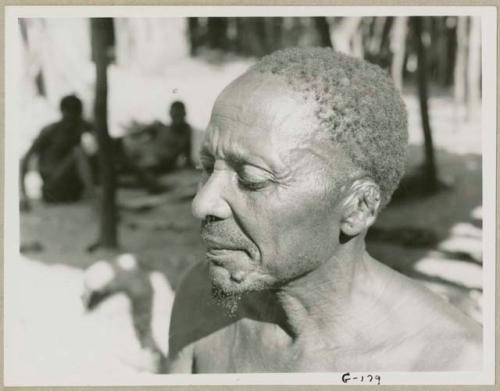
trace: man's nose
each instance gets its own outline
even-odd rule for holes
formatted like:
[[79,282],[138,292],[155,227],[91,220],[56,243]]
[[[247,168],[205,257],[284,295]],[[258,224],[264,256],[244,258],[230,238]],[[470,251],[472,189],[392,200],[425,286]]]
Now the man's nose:
[[224,179],[225,174],[221,172],[218,173],[214,172],[205,183],[200,186],[195,197],[192,202],[192,212],[195,217],[202,220],[210,216],[220,219],[226,219],[230,217],[232,213],[230,206],[224,197],[224,194],[226,189],[225,178]]

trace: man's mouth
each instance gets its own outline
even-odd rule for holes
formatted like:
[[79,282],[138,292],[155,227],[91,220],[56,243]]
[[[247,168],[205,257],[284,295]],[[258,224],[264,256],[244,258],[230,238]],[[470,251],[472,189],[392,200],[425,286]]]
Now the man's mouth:
[[202,233],[202,238],[207,246],[207,253],[212,252],[216,255],[221,255],[225,252],[234,251],[243,251],[243,249],[233,244],[229,243],[229,241],[218,238],[208,234]]
[[218,266],[223,266],[234,259],[235,252],[245,252],[241,249],[227,248],[214,248],[209,247],[206,252],[207,258],[214,264]]
[[207,247],[206,254],[207,260],[213,265],[222,267],[228,269],[233,269],[239,265],[247,264],[252,257],[243,240],[230,234],[223,235],[223,232],[215,232],[205,225],[201,231],[201,236]]

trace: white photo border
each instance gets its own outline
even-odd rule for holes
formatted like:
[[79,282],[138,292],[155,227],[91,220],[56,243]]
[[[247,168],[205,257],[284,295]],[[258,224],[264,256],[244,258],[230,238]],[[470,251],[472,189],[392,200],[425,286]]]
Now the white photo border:
[[[272,6],[5,6],[5,117],[4,150],[4,304],[9,298],[9,284],[13,284],[9,268],[9,260],[16,260],[19,256],[19,232],[18,153],[16,132],[18,93],[16,89],[19,68],[16,64],[18,18],[58,18],[117,17],[136,18],[159,17],[172,18],[192,16],[239,16],[243,17],[278,16],[437,16],[459,15],[476,16],[481,17],[482,55],[482,170],[483,224],[483,370],[479,372],[393,372],[371,373],[381,376],[383,385],[470,385],[495,384],[495,297],[496,229],[496,156],[497,72],[497,8],[492,6]],[[61,386],[93,386],[176,385],[342,385],[342,373],[267,373],[263,374],[171,375],[140,375],[128,377],[110,375],[106,378],[84,379],[69,379],[62,376],[42,385]],[[9,384],[8,374],[4,373],[5,385],[14,386],[22,384]],[[10,314],[4,312],[4,322]]]

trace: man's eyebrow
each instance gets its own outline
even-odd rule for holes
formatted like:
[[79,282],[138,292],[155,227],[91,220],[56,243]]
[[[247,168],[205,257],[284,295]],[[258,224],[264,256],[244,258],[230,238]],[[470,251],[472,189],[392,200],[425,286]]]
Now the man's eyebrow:
[[222,159],[235,168],[240,168],[246,165],[251,165],[255,167],[263,170],[273,175],[278,175],[274,166],[257,157],[257,155],[248,154],[238,150],[227,150],[220,152],[220,157],[217,152],[214,152],[211,145],[206,144],[201,147],[200,152],[200,157],[206,159],[215,160],[219,158]]
[[247,155],[238,151],[228,151],[225,155],[225,159],[229,164],[237,169],[240,169],[247,165],[249,165],[261,170],[274,178],[284,177],[284,172],[277,169],[274,165],[259,158],[253,158],[252,155]]
[[241,153],[236,151],[228,151],[224,153],[225,157],[226,160],[230,163],[236,165],[242,165],[246,163],[251,163],[251,159],[248,158],[248,157]]
[[199,153],[202,157],[214,159],[221,158],[234,165],[239,165],[247,163],[251,163],[251,159],[240,152],[236,151],[225,151],[221,153],[221,156],[217,156],[217,153],[213,151],[213,148],[208,144],[204,144],[201,148]]
[[251,165],[266,171],[272,173],[272,166],[268,164],[257,156],[256,155],[246,154],[243,152],[235,150],[229,151],[224,151],[224,159],[231,165],[235,167],[240,167],[246,165]]

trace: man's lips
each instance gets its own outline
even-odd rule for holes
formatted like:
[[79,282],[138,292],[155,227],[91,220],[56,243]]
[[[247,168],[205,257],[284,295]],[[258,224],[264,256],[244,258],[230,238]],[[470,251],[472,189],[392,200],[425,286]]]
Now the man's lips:
[[241,250],[241,247],[238,246],[234,244],[230,243],[230,241],[202,232],[201,236],[206,245],[209,250]]
[[245,258],[241,259],[241,253],[248,255],[248,253],[243,249],[233,249],[209,248],[206,253],[207,259],[210,264],[218,268],[225,269],[229,275],[231,280],[237,283],[241,283],[245,277],[251,270],[251,263]]
[[207,247],[206,254],[210,260],[217,265],[221,265],[227,263],[233,257],[235,252],[243,252],[248,255],[247,250],[241,247],[220,239],[207,235],[202,235],[202,239],[203,239]]
[[221,235],[213,235],[206,231],[202,230],[201,236],[207,246],[206,256],[211,265],[224,269],[229,273],[231,280],[237,283],[241,283],[252,268],[252,258],[250,253],[243,243],[231,240],[227,237],[221,237]]
[[212,246],[208,245],[207,247],[206,254],[213,257],[224,257],[229,256],[235,252],[243,252],[247,253],[245,249],[228,246]]
[[215,265],[218,266],[226,266],[233,262],[234,252],[239,251],[240,250],[217,249],[208,249],[206,253],[207,259]]

